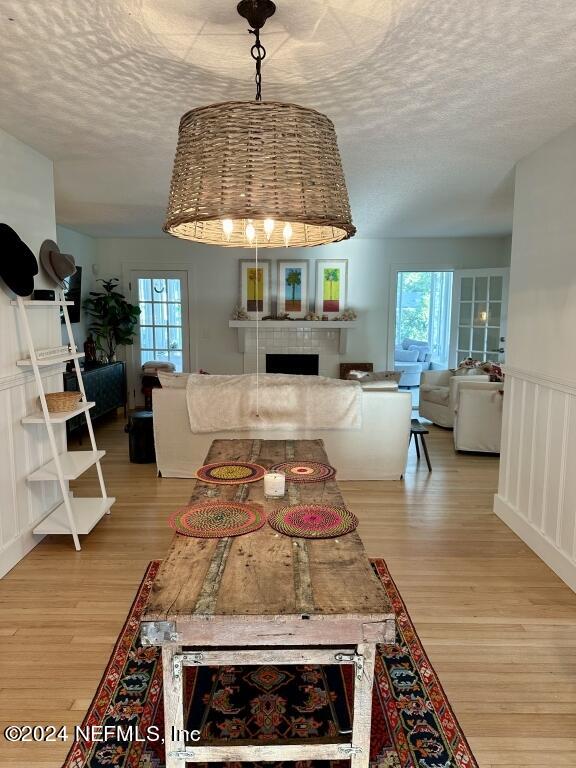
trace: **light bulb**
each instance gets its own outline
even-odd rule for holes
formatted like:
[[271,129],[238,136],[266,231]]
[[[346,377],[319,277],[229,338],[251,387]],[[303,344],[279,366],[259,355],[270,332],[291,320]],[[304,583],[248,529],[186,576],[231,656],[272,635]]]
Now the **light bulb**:
[[230,242],[234,227],[234,222],[230,219],[222,219],[222,225],[223,231],[227,241]]
[[245,234],[247,239],[251,245],[256,235],[256,231],[254,226],[252,222],[252,220],[249,220],[245,230]]
[[293,232],[291,224],[288,222],[284,225],[283,231],[283,235],[285,246],[288,247],[290,240],[292,236]]
[[275,220],[268,218],[265,219],[263,224],[265,233],[268,241],[270,241],[270,239],[275,227]]

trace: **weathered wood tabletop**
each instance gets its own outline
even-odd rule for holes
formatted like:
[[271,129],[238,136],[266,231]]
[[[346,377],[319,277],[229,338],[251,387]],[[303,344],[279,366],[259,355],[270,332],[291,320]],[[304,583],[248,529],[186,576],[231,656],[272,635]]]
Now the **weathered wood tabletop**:
[[[393,642],[394,616],[385,592],[372,570],[357,531],[337,539],[314,540],[288,537],[276,532],[268,524],[249,535],[219,539],[201,539],[176,535],[153,586],[143,622],[173,622],[181,644],[238,645],[246,646],[300,644],[327,645],[332,643]],[[336,480],[321,483],[287,483],[287,495],[282,499],[265,500],[262,482],[231,486],[221,486],[197,481],[191,503],[217,498],[262,504],[268,514],[277,508],[299,502],[324,502],[339,506],[345,506]],[[250,461],[268,467],[285,460],[306,459],[329,463],[321,440],[284,441],[242,439],[214,441],[205,463],[231,460]]]

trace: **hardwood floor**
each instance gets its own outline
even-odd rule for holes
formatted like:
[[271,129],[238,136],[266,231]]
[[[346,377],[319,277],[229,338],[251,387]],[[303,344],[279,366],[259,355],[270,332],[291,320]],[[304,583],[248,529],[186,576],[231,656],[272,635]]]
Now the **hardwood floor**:
[[[385,558],[404,598],[422,640],[482,768],[559,768],[576,765],[576,596],[491,512],[499,462],[491,456],[454,455],[451,433],[432,427],[428,441],[434,471],[430,475],[423,464],[417,467],[412,447],[405,482],[345,482],[340,485],[349,506],[361,519],[360,532],[369,554]],[[104,465],[109,493],[118,499],[111,512],[83,542],[83,552],[75,553],[70,537],[48,537],[0,582],[0,636],[3,640],[0,667],[0,729],[11,723],[64,724],[71,727],[80,722],[91,699],[148,562],[165,554],[172,534],[165,521],[168,512],[189,499],[193,480],[156,479],[154,465],[130,465],[123,419],[118,416],[97,429],[99,446],[107,450]],[[12,745],[0,738],[0,765],[27,768],[60,768],[68,747],[67,743]],[[72,485],[79,496],[97,490],[94,470]]]

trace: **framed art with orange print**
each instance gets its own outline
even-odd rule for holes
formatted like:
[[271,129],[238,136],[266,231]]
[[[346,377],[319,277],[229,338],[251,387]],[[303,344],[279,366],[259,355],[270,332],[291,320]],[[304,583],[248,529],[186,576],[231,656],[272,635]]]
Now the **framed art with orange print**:
[[271,264],[269,260],[262,260],[258,259],[258,267],[255,260],[240,260],[240,305],[247,313],[251,319],[255,319],[257,311],[260,317],[271,314]]

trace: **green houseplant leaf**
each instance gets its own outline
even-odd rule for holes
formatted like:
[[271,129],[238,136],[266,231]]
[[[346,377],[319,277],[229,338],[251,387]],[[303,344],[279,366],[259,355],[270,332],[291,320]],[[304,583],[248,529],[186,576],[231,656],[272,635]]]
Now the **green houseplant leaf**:
[[91,319],[89,329],[94,335],[97,348],[104,353],[109,361],[114,359],[117,346],[132,345],[141,308],[127,301],[124,295],[116,291],[119,281],[116,277],[109,280],[99,280],[103,286],[103,292],[90,292],[84,303],[84,307]]

